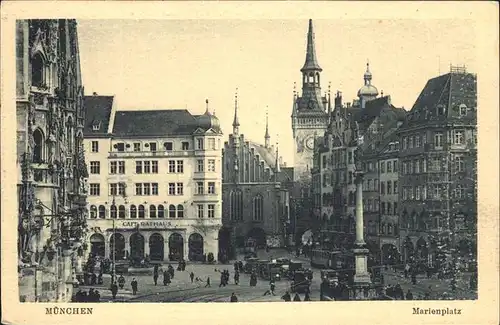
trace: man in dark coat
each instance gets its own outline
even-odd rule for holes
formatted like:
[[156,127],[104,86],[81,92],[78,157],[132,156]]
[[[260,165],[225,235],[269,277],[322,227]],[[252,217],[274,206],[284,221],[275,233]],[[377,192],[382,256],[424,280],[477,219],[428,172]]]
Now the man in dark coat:
[[133,291],[133,295],[137,295],[136,294],[138,290],[138,283],[136,279],[134,277],[131,283],[131,286]]
[[164,286],[165,286],[171,283],[169,272],[165,270],[163,273],[163,282]]
[[230,302],[238,302],[238,299],[234,292],[233,292],[230,299]]
[[239,285],[239,276],[240,276],[238,271],[236,271],[234,275],[234,281],[236,285]]
[[412,292],[408,289],[406,296],[406,300],[413,300],[413,296]]
[[194,279],[194,273],[192,272],[191,271],[190,276],[191,283],[193,283]]
[[158,268],[157,270],[156,266],[153,274],[154,285],[156,286],[157,285],[157,281],[159,276],[158,272]]
[[301,300],[300,295],[299,297],[298,293],[296,293],[293,300],[294,302],[298,302],[296,301],[300,302]]
[[118,291],[118,287],[116,283],[113,283],[111,286],[111,290],[113,299],[116,299],[116,296]]
[[210,277],[207,277],[206,283],[205,287],[211,287]]

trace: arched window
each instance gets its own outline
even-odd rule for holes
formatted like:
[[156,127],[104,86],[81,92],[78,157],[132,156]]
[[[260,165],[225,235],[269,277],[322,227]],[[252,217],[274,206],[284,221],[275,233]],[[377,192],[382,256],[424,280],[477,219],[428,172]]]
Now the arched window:
[[100,219],[104,219],[106,216],[106,210],[105,206],[101,205],[99,207],[99,217]]
[[66,126],[66,132],[68,144],[68,148],[70,151],[71,152],[73,151],[74,139],[74,134],[73,121],[71,117],[72,116],[70,116],[67,121]]
[[126,206],[120,205],[118,210],[118,214],[119,218],[124,219],[125,219],[125,215],[126,215],[125,211],[125,207]]
[[130,208],[130,218],[137,218],[137,209],[135,205],[131,205]]
[[156,218],[157,216],[156,210],[156,206],[154,205],[150,205],[149,210],[150,214],[150,218]]
[[138,216],[139,218],[144,219],[145,217],[145,207],[143,205],[139,205],[138,210]]
[[42,56],[39,54],[37,54],[32,58],[31,63],[31,78],[32,86],[39,87],[43,85],[44,83],[44,62]]
[[256,195],[253,199],[253,219],[257,221],[262,221],[263,219],[263,199],[261,195],[259,194],[260,195]]
[[389,235],[392,234],[393,230],[393,227],[391,223],[388,223],[387,228],[387,232]]
[[97,207],[94,205],[93,204],[90,208],[90,218],[92,219],[96,219],[97,217]]
[[175,218],[176,216],[176,209],[175,205],[169,205],[169,218]]
[[179,218],[183,218],[184,216],[184,209],[183,205],[178,205],[177,208],[177,217]]
[[38,163],[42,163],[43,161],[44,137],[41,131],[41,130],[38,129],[33,132],[34,147],[33,150],[33,162]]
[[243,203],[242,192],[239,188],[230,192],[230,207],[231,219],[234,220],[242,220],[243,218]]
[[117,217],[117,210],[116,205],[112,205],[110,209],[111,213],[111,218],[116,219]]
[[160,204],[159,206],[158,204],[158,218],[164,218],[165,216],[164,206]]

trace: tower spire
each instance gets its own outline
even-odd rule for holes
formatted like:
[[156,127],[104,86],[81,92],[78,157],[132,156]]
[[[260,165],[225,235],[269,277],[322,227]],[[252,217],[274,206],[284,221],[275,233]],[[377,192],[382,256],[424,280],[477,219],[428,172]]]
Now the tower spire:
[[304,65],[301,71],[304,72],[309,70],[313,70],[322,71],[322,69],[319,65],[316,55],[315,46],[315,37],[314,35],[312,19],[309,19],[309,26],[307,36],[307,40],[306,57]]
[[279,148],[279,135],[277,135],[276,147],[275,160],[275,175],[280,172],[280,165]]
[[232,123],[233,129],[233,134],[237,135],[239,132],[239,127],[240,125],[238,117],[238,88],[236,88],[235,99],[234,116],[233,125]]
[[367,62],[366,67],[367,65],[366,71],[364,75],[364,77],[365,85],[369,85],[371,83],[372,77],[372,73],[370,72],[369,65],[369,61],[367,58]]
[[270,144],[270,138],[268,126],[268,108],[266,107],[266,122],[265,139],[265,147],[268,148],[269,148]]

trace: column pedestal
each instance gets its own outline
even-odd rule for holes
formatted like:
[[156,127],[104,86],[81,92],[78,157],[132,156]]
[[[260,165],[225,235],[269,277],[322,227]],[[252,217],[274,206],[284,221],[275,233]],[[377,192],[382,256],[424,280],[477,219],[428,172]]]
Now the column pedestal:
[[369,251],[368,249],[360,247],[353,249],[354,256],[355,260],[355,266],[354,285],[365,285],[369,286],[371,284],[371,280],[369,272],[367,270],[367,259]]

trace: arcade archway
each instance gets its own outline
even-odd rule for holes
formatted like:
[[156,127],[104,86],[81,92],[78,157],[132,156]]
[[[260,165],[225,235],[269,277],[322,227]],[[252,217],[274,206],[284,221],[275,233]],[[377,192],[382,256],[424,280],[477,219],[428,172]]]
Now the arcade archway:
[[150,236],[149,241],[149,251],[150,259],[153,261],[163,261],[164,259],[164,239],[162,235],[157,233],[155,233]]
[[256,227],[249,231],[247,235],[247,239],[251,238],[255,240],[257,244],[257,247],[262,248],[264,248],[266,245],[266,235],[265,231],[262,228]]
[[200,234],[196,233],[194,233],[189,236],[188,243],[189,250],[188,255],[189,260],[192,261],[203,261],[204,247],[203,238]]
[[174,261],[178,261],[182,259],[183,259],[183,238],[180,234],[176,233],[173,233],[169,238],[169,260]]
[[105,255],[105,240],[103,235],[101,234],[93,234],[90,238],[90,253],[94,256],[99,256],[104,257]]
[[142,260],[145,256],[144,241],[145,243],[144,238],[140,233],[136,232],[136,233],[132,234],[130,238],[130,255],[132,259]]
[[116,261],[117,260],[124,259],[125,257],[125,239],[123,235],[119,233],[115,233],[117,234],[113,234],[110,238],[110,258],[112,258],[113,254],[114,251]]

